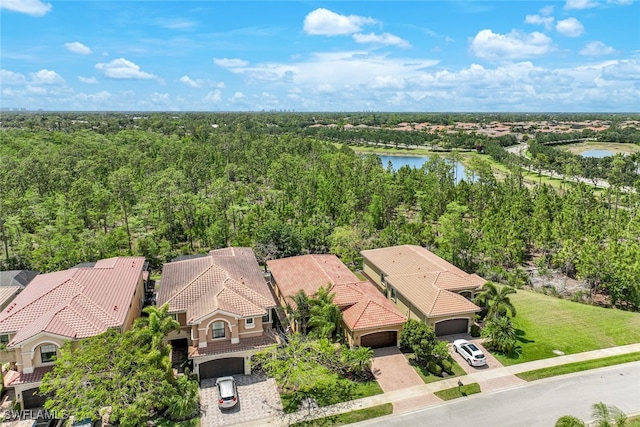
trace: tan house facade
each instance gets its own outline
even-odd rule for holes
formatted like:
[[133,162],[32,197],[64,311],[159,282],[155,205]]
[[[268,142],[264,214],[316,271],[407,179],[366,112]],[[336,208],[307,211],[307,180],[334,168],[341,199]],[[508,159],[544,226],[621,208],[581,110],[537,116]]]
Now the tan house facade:
[[469,333],[475,314],[481,309],[470,301],[486,281],[475,274],[468,274],[422,247],[411,245],[398,246],[362,251],[364,275],[379,287],[391,302],[405,315],[410,319],[421,320],[433,327],[438,336],[460,333]]
[[407,318],[393,306],[375,286],[368,282],[361,281],[334,255],[303,255],[294,257],[268,261],[267,264],[275,291],[281,305],[291,304],[291,297],[303,289],[310,298],[322,287],[329,287],[334,296],[333,302],[342,310],[342,332],[350,346],[384,347],[398,345],[400,332]]
[[260,349],[276,342],[271,330],[276,302],[259,266],[254,253],[251,248],[226,248],[211,251],[205,256],[168,263],[163,266],[163,272],[157,299],[157,306],[169,305],[169,311],[181,325],[180,333],[173,332],[167,337],[173,348],[172,358],[184,357],[192,361],[194,373],[198,374],[201,380],[227,375],[251,373],[250,362],[252,355]]
[[17,400],[26,409],[43,406],[45,398],[36,393],[45,373],[51,370],[60,347],[67,341],[74,341],[101,334],[109,329],[123,331],[129,329],[140,314],[144,301],[145,281],[148,275],[146,270],[147,266],[143,257],[117,257],[98,261],[92,266],[74,268],[62,271],[37,275],[31,282],[0,314],[0,340],[6,349],[0,352],[1,363],[9,363],[10,369],[4,375],[4,386],[15,390]]

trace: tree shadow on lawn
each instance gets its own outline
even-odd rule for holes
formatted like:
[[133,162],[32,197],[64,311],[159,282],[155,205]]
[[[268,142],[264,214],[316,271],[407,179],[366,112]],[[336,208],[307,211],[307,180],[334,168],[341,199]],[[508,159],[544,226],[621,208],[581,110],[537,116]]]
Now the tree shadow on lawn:
[[531,343],[535,342],[535,340],[531,340],[524,337],[526,334],[526,332],[520,329],[517,329],[515,330],[517,337],[516,336],[517,341],[518,341],[522,343]]

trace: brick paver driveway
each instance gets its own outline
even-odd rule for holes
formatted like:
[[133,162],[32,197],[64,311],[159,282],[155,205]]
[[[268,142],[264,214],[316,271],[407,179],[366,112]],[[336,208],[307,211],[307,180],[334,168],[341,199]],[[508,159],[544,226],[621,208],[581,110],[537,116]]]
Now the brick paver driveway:
[[201,380],[200,389],[200,399],[203,411],[200,423],[201,427],[212,427],[225,426],[278,416],[283,413],[280,399],[274,379],[256,375],[245,376],[241,375],[235,375],[239,398],[238,404],[232,409],[222,411],[218,406],[218,397],[214,379]]
[[405,356],[395,347],[388,347],[374,350],[374,358],[372,364],[372,370],[380,386],[385,393],[388,392],[424,384],[424,383],[413,367],[409,363]]

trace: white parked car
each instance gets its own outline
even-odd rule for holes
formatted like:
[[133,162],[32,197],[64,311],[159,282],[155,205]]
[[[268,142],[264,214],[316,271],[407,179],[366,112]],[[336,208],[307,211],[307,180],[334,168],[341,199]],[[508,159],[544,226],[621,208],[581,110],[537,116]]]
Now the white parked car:
[[486,357],[482,352],[475,344],[471,343],[466,340],[462,339],[454,340],[453,346],[455,351],[461,355],[471,366],[482,366],[486,365]]
[[219,400],[218,401],[220,409],[226,409],[234,407],[238,402],[238,394],[236,384],[234,379],[231,375],[226,377],[221,377],[216,380],[216,385],[218,389]]

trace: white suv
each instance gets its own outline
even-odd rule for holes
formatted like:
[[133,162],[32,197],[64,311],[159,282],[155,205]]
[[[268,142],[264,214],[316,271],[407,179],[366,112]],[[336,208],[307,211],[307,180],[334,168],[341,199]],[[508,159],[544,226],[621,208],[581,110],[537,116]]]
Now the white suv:
[[467,361],[470,366],[482,366],[486,365],[486,357],[478,347],[474,344],[467,341],[468,340],[461,339],[455,340],[453,344],[454,350],[458,353]]

